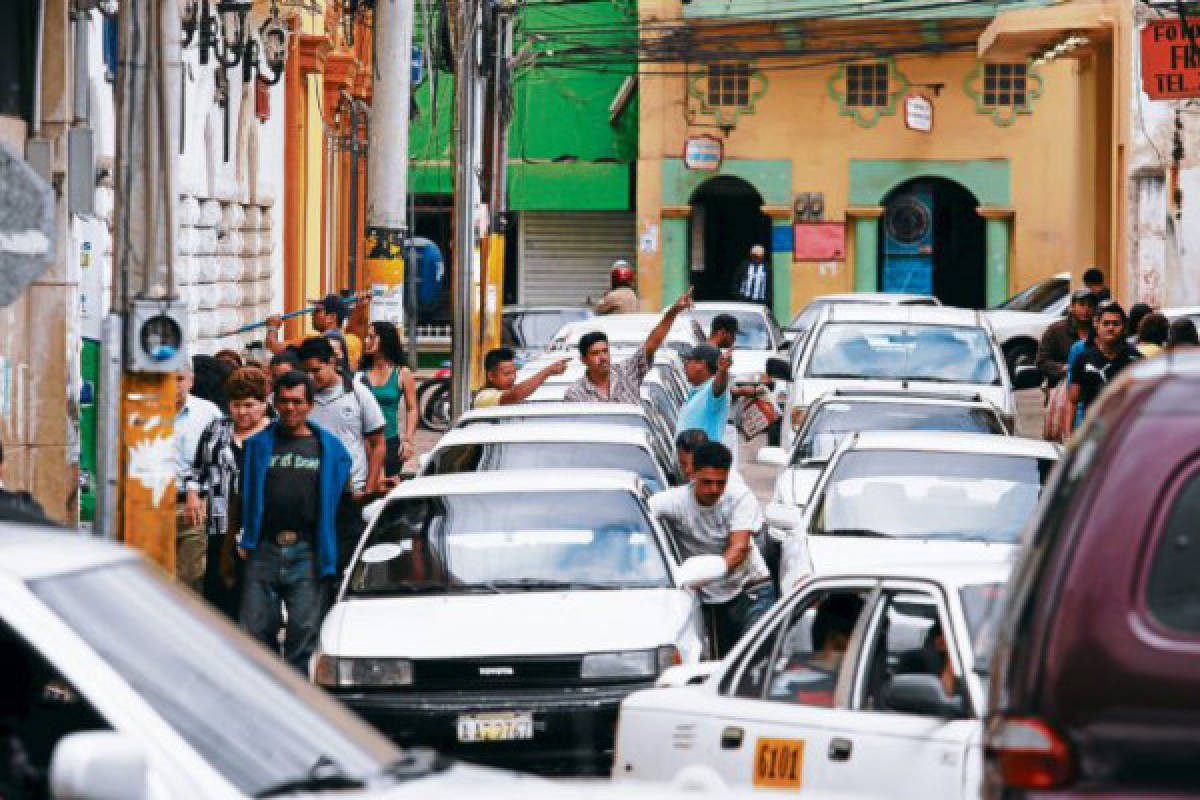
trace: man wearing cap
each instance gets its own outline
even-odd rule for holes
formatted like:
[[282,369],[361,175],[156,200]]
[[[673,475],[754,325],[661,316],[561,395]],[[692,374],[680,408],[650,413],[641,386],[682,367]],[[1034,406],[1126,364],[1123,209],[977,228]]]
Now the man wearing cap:
[[1067,316],[1051,324],[1044,332],[1037,351],[1036,365],[1045,377],[1049,388],[1056,386],[1066,375],[1068,357],[1072,347],[1077,341],[1089,339],[1092,334],[1092,317],[1097,303],[1095,294],[1086,287],[1072,291]]
[[[351,368],[355,368],[362,354],[362,342],[358,336],[342,330],[349,313],[348,302],[336,293],[329,293],[322,300],[313,303],[312,326],[316,333],[323,335],[338,336],[344,341],[348,361]],[[306,334],[289,341],[283,341],[278,337],[283,325],[281,315],[270,315],[266,320],[267,332],[263,345],[273,354],[278,354],[289,347],[298,347],[308,335]]]
[[711,344],[704,343],[694,346],[685,358],[684,369],[688,380],[692,387],[686,400],[680,409],[677,420],[676,435],[683,431],[697,429],[705,432],[710,441],[722,441],[730,411],[729,370],[732,363],[732,357],[729,351],[722,352]]
[[623,259],[618,259],[613,264],[610,275],[611,289],[593,308],[594,314],[603,315],[618,313],[634,313],[639,310],[638,299],[633,287],[634,273],[628,262]]
[[771,276],[771,271],[765,260],[765,248],[761,245],[754,245],[750,251],[750,257],[737,272],[733,287],[734,294],[740,301],[764,304],[769,303]]

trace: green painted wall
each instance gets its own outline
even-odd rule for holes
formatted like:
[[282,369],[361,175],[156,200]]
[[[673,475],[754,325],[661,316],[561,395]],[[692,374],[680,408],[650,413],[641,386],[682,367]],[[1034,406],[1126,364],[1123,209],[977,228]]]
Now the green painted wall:
[[927,160],[908,159],[904,160],[852,160],[850,164],[850,206],[873,206],[881,204],[886,194],[902,182],[921,177],[939,177],[955,181],[971,191],[981,205],[1008,206],[1011,202],[1011,169],[1007,159],[993,159],[961,161]]
[[723,162],[720,169],[714,172],[691,170],[686,167],[682,159],[662,159],[662,205],[688,205],[695,189],[711,178],[722,175],[738,177],[751,184],[763,198],[764,204],[792,206],[792,160],[756,160],[730,159]]
[[[521,55],[512,80],[512,114],[509,126],[509,206],[515,210],[631,210],[633,169],[637,157],[638,115],[637,92],[615,124],[609,123],[609,106],[625,78],[637,72],[632,56],[627,66],[547,65],[549,58],[562,62],[561,51],[583,44],[616,48],[637,42],[635,5],[605,0],[564,4],[555,0],[534,0],[520,7],[514,30],[514,51]],[[437,118],[434,130],[428,79],[414,94],[420,115],[410,124],[410,183],[412,192],[450,193],[452,189],[454,79],[451,75],[440,73],[437,90]]]

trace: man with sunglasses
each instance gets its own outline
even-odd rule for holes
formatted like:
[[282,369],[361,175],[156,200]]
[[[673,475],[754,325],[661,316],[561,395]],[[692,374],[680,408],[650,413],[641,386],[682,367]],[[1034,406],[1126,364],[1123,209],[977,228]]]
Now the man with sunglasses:
[[1142,357],[1139,352],[1128,344],[1125,337],[1127,320],[1126,312],[1116,301],[1108,300],[1100,303],[1097,307],[1093,323],[1094,335],[1091,342],[1071,366],[1069,397],[1072,404],[1081,404],[1084,416],[1107,384],[1113,380],[1119,372]]

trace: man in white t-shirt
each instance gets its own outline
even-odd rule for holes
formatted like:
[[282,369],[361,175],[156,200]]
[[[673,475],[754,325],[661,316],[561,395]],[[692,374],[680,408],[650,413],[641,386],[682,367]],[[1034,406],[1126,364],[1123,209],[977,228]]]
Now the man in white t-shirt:
[[763,526],[763,514],[757,499],[745,484],[735,485],[729,481],[732,457],[728,449],[720,442],[709,442],[696,448],[692,456],[694,472],[691,484],[656,494],[649,501],[651,509],[673,537],[683,558],[699,555],[720,555],[725,559],[727,571],[725,576],[700,588],[701,598],[712,617],[718,655],[724,655],[744,632],[779,598],[754,537]]

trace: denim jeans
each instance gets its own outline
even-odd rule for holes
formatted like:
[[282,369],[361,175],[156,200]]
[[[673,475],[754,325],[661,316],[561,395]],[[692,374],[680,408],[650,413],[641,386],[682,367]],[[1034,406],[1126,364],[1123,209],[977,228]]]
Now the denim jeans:
[[722,657],[729,652],[739,639],[778,599],[778,593],[773,583],[769,581],[744,590],[725,603],[706,604],[714,623],[716,644],[716,657]]
[[323,611],[322,595],[317,575],[313,548],[306,540],[287,547],[281,547],[264,537],[256,549],[248,554],[239,620],[243,628],[274,652],[279,652],[277,636],[281,623],[281,604],[287,608],[287,626],[283,652],[285,660],[307,675],[310,657],[315,648]]

